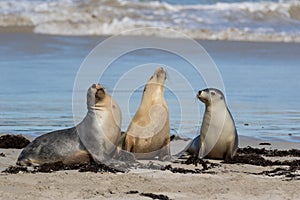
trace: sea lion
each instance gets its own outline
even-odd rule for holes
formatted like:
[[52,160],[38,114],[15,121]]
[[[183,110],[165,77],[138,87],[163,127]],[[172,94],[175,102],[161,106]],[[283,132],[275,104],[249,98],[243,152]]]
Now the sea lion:
[[195,157],[217,159],[223,159],[225,160],[232,159],[236,152],[238,145],[238,137],[236,129],[233,118],[226,104],[225,98],[223,94],[220,90],[212,88],[208,88],[198,92],[197,96],[199,100],[205,104],[205,110],[201,127],[200,134],[191,141],[184,150],[177,154],[177,156],[181,156],[185,152],[195,156]]
[[101,85],[96,85],[97,88],[91,87],[88,92],[87,103],[88,111],[86,116],[82,122],[77,125],[77,131],[82,143],[87,150],[91,155],[94,160],[98,163],[102,163],[109,164],[109,163],[114,155],[121,138],[121,124],[122,116],[121,111],[118,105],[114,100],[104,89]]
[[134,153],[136,159],[151,159],[157,156],[159,160],[166,160],[170,159],[170,135],[169,114],[168,107],[165,100],[164,95],[164,85],[166,78],[166,72],[163,67],[158,67],[148,81],[144,88],[142,99],[141,103],[128,128],[126,132],[125,143],[125,150]]
[[200,134],[200,144],[199,157],[201,158],[205,157],[207,158],[228,160],[232,159],[236,152],[238,145],[238,137],[237,132],[233,118],[226,104],[225,98],[223,94],[220,90],[212,88],[208,88],[198,92],[197,98],[205,104],[205,110],[202,123]]
[[18,158],[17,165],[40,165],[46,163],[56,162],[60,161],[65,164],[88,163],[94,161],[102,163],[111,158],[116,149],[118,141],[121,135],[120,127],[121,123],[121,112],[118,105],[104,89],[100,84],[94,84],[88,89],[87,96],[87,107],[88,111],[83,121],[74,127],[62,130],[51,132],[38,137],[34,140],[26,147],[22,151]]

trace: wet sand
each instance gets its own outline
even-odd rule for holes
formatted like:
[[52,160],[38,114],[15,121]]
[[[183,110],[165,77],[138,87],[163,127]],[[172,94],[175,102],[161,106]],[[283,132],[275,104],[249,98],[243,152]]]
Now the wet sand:
[[[161,195],[156,197],[160,199],[267,199],[299,199],[300,195],[298,190],[300,181],[299,176],[300,174],[299,169],[294,173],[298,176],[292,178],[282,175],[270,176],[266,174],[262,175],[261,172],[274,170],[279,167],[285,169],[289,166],[260,166],[245,164],[226,164],[219,161],[205,159],[208,164],[208,169],[204,170],[203,165],[199,164],[197,166],[171,162],[148,161],[146,160],[140,162],[145,164],[152,162],[158,165],[165,166],[169,165],[169,169],[165,170],[144,169],[140,168],[132,169],[127,173],[93,172],[78,172],[78,170],[66,170],[49,173],[26,173],[20,172],[16,174],[0,173],[0,198],[3,199],[152,199],[147,196]],[[249,146],[270,149],[280,148],[281,149],[290,149],[299,147],[298,143],[289,143],[272,141],[270,145],[259,145],[261,141],[241,136],[240,147]],[[0,153],[4,153],[5,157],[0,157],[0,167],[1,171],[14,164],[21,150],[19,149],[0,149]],[[179,152],[188,141],[180,140],[175,140],[171,142],[171,148],[172,154]],[[299,160],[299,157],[269,157],[265,159],[276,160]],[[172,173],[177,168],[187,173]],[[197,171],[201,173],[192,173]]]

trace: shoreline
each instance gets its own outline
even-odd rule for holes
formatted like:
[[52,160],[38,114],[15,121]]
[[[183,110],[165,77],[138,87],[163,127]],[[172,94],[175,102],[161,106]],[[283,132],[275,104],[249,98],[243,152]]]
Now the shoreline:
[[[277,150],[279,150],[300,149],[300,142],[290,141],[285,140],[276,138],[275,137],[269,140],[261,139],[254,137],[242,135],[238,135],[239,141],[239,148],[244,148],[250,146],[254,148],[279,149]],[[184,147],[194,138],[182,137],[177,135],[173,135],[178,138],[174,140],[180,143],[182,148],[178,150],[178,152],[170,150],[172,155],[177,153],[184,149]],[[40,136],[40,135],[35,137],[32,135],[23,134],[11,133],[0,133],[0,136],[7,135],[20,135],[24,137],[30,141],[33,141],[35,138]],[[300,141],[300,137],[295,137],[296,141]]]
[[[186,37],[184,38],[180,37],[179,35],[175,35],[166,37],[161,34],[154,31],[149,33],[125,34],[121,34],[122,36],[127,37],[154,37],[170,39],[188,39],[186,38],[192,39],[196,41],[212,41],[233,42],[266,43],[285,43],[290,44],[295,43],[300,44],[300,36],[288,36],[288,37],[281,35],[256,34],[250,34],[248,35],[235,29],[236,33],[233,35],[229,35],[226,31],[223,33],[219,33],[218,35],[212,36],[212,33],[206,32],[208,33],[202,32],[197,37],[197,34],[191,35],[187,34],[184,32],[180,33]],[[0,26],[0,33],[17,33],[21,34],[23,33],[39,35],[46,36],[69,37],[80,37],[97,38],[95,37],[104,38],[108,38],[114,36],[113,34],[104,34],[106,35],[100,34],[64,34],[36,32],[34,26],[8,26],[6,27]],[[251,37],[254,35],[256,37]]]

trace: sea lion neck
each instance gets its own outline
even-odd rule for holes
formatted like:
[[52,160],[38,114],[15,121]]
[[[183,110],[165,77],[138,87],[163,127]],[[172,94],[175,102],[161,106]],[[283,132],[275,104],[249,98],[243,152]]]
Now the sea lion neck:
[[151,105],[156,102],[160,102],[162,99],[164,102],[164,86],[160,84],[152,83],[149,86],[148,84],[146,91],[145,90],[142,97],[141,106],[147,106]]
[[88,112],[89,111],[96,111],[105,110],[106,107],[112,104],[110,96],[107,94],[106,93],[105,97],[100,100],[98,100],[95,104],[91,105],[87,105]]
[[212,112],[224,109],[225,107],[227,110],[227,107],[225,103],[226,102],[220,102],[214,103],[208,102],[206,103],[205,104],[205,110],[209,112]]

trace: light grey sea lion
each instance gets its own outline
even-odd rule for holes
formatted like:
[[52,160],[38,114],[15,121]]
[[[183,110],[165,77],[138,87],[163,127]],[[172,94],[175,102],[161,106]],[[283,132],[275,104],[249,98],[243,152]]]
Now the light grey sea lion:
[[121,112],[118,105],[104,89],[100,84],[94,84],[88,89],[87,96],[87,105],[88,111],[86,116],[81,123],[80,123],[75,127],[48,133],[36,138],[26,147],[23,150],[19,156],[17,164],[20,165],[39,165],[44,163],[48,163],[61,161],[65,164],[87,163],[93,160],[101,163],[107,161],[113,156],[119,141],[121,134],[120,128],[121,122]]
[[126,133],[125,142],[125,150],[133,153],[137,159],[154,159],[157,155],[159,160],[164,160],[170,159],[170,136],[169,113],[167,105],[164,96],[164,85],[166,78],[166,72],[163,67],[158,67],[148,81],[144,89],[143,95],[141,103],[128,128]]
[[185,152],[200,158],[224,159],[225,160],[232,159],[236,152],[238,145],[238,137],[234,121],[230,112],[226,104],[225,98],[223,94],[220,90],[212,88],[208,88],[198,92],[197,98],[205,104],[205,110],[201,127],[200,134],[191,141],[184,150],[176,155],[181,156]]
[[233,118],[226,104],[225,98],[223,94],[219,89],[210,88],[198,92],[198,96],[199,100],[205,104],[205,111],[202,123],[200,134],[200,146],[199,157],[201,158],[205,157],[215,159],[223,159],[225,160],[232,159],[236,152],[238,145],[238,137],[237,132]]

